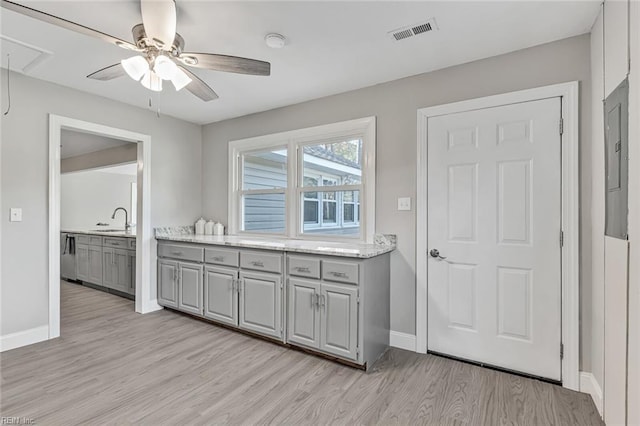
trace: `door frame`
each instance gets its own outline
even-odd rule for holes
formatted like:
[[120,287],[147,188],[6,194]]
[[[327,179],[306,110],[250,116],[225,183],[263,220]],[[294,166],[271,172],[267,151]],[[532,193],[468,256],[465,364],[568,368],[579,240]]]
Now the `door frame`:
[[49,227],[49,278],[48,282],[49,294],[49,340],[60,336],[60,191],[61,131],[65,129],[100,135],[131,142],[137,143],[137,181],[138,195],[136,224],[138,232],[136,239],[136,288],[135,311],[139,313],[148,313],[162,308],[157,303],[157,298],[152,298],[151,285],[152,246],[151,209],[151,137],[148,135],[53,114],[49,114]]
[[419,109],[417,113],[417,151],[416,266],[416,352],[427,353],[428,331],[427,317],[428,295],[427,237],[428,227],[427,195],[428,183],[427,167],[428,137],[428,119],[432,117],[556,97],[561,97],[561,107],[563,123],[563,132],[561,136],[562,154],[562,203],[561,224],[565,243],[561,248],[561,332],[564,355],[561,361],[561,374],[563,387],[579,391],[579,222],[579,82],[573,81],[564,83],[463,101]]

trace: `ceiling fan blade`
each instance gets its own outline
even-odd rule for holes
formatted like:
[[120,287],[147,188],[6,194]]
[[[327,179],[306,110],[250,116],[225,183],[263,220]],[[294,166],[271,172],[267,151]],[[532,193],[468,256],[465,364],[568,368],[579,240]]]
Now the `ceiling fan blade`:
[[177,22],[176,8],[174,0],[141,0],[141,11],[143,23],[146,35],[151,40],[155,42],[157,47],[163,50],[170,51],[174,41],[176,33],[176,20]]
[[88,75],[87,78],[103,81],[107,81],[126,75],[125,71],[120,62],[114,65],[108,66],[93,73]]
[[237,73],[253,75],[270,76],[270,63],[262,61],[240,57],[205,53],[190,53],[182,53],[177,59],[181,61],[185,65],[212,70]]
[[32,8],[6,0],[2,0],[2,7],[9,10],[28,16],[35,19],[61,27],[82,34],[101,39],[109,43],[131,50],[141,50],[133,44],[102,32],[73,22]]
[[193,73],[184,67],[178,65],[179,68],[186,73],[188,77],[192,79],[192,80],[186,87],[190,92],[201,99],[206,102],[218,99],[218,96],[214,90],[198,77]]

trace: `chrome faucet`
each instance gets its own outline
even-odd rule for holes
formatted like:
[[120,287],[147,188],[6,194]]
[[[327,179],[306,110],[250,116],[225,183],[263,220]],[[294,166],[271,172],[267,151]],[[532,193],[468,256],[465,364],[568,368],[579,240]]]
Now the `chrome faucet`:
[[125,231],[130,231],[131,227],[131,225],[128,220],[128,214],[127,210],[123,207],[117,207],[114,211],[112,215],[111,219],[115,219],[115,216],[118,210],[123,210],[125,214]]

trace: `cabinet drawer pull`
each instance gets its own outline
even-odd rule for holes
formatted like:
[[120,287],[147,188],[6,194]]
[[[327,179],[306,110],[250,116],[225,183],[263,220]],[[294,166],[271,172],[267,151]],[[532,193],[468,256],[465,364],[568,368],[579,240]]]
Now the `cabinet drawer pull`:
[[294,268],[297,272],[310,273],[310,271],[309,267],[296,267]]
[[333,271],[329,272],[335,277],[344,278],[348,278],[348,276],[347,274],[343,272],[338,272]]
[[264,263],[261,261],[252,261],[251,264],[252,265],[256,267],[264,267]]
[[173,251],[172,254],[178,256],[180,256],[184,253],[180,251]]
[[222,256],[217,256],[213,257],[213,260],[219,262],[220,262],[224,261],[224,257]]

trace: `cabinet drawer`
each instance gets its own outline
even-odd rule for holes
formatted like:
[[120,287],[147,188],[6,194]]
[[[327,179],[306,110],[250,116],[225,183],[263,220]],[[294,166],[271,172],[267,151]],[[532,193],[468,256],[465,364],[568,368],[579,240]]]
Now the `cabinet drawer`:
[[102,246],[103,242],[103,240],[101,236],[89,235],[77,235],[76,237],[78,245],[79,244],[84,244],[98,246]]
[[105,237],[103,241],[103,245],[106,246],[119,248],[124,249],[124,248],[128,248],[129,244],[129,243],[126,238],[121,238]]
[[128,238],[128,248],[134,250],[136,249],[136,238]]
[[198,262],[203,262],[203,254],[204,250],[200,247],[189,246],[174,244],[159,244],[158,249],[158,256],[162,257],[193,261]]
[[205,250],[204,259],[205,263],[217,264],[226,266],[237,267],[239,266],[239,251],[230,249],[218,248],[207,248]]
[[242,251],[240,256],[241,262],[241,268],[246,269],[250,269],[269,272],[282,273],[282,255],[258,252]]
[[320,279],[320,260],[316,258],[297,256],[288,256],[288,275]]
[[322,277],[324,280],[356,284],[358,284],[359,276],[359,265],[355,263],[343,261],[323,260]]

